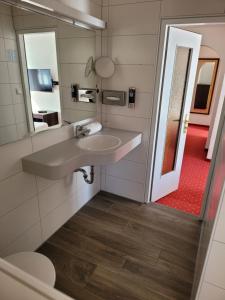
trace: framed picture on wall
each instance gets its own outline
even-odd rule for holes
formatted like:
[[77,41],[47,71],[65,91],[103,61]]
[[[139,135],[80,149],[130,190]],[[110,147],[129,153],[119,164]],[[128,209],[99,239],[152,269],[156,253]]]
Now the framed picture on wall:
[[194,91],[191,109],[191,113],[204,114],[209,115],[210,111],[215,84],[219,62],[219,58],[199,58],[197,71]]

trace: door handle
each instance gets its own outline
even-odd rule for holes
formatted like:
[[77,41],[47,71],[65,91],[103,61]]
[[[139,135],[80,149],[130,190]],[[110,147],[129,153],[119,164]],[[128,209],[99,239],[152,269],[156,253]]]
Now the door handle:
[[183,132],[186,133],[187,133],[187,130],[189,125],[189,121],[190,115],[188,114],[186,114],[184,121],[184,127]]

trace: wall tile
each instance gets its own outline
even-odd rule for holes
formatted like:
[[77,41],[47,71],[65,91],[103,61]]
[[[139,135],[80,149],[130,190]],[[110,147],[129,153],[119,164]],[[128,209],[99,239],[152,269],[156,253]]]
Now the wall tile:
[[12,96],[13,102],[15,104],[24,103],[23,91],[22,84],[10,84]]
[[10,125],[15,123],[15,121],[14,110],[13,105],[1,106],[0,104],[0,126],[5,126]]
[[210,284],[208,283],[204,283],[202,286],[200,295],[198,299],[199,300],[221,300],[225,299],[225,290],[218,287]]
[[0,62],[0,83],[4,83],[8,84],[9,82],[9,76],[8,67],[6,62]]
[[113,6],[109,6],[109,18],[108,31],[110,34],[117,35],[142,34],[157,34],[159,30],[160,2],[156,1],[157,2],[145,2],[132,4]]
[[57,230],[70,218],[85,204],[85,201],[73,197],[64,202],[54,210],[50,212],[47,216],[42,219],[43,238],[44,242],[46,240]]
[[[127,4],[136,3],[140,3],[144,1],[142,0],[105,0],[108,1],[109,5],[114,5]],[[145,2],[152,2],[156,0],[154,0],[145,0]]]
[[0,61],[6,61],[6,55],[5,46],[4,39],[2,38],[0,38]]
[[0,15],[0,37],[4,37],[3,32],[3,17],[1,13]]
[[82,87],[84,87],[95,88],[96,84],[96,81],[95,76],[93,73],[92,75],[88,77],[84,77],[86,63],[84,64],[61,64],[61,76],[62,84],[65,86],[70,87],[71,85],[72,84],[77,83]]
[[13,21],[11,17],[12,16],[8,16],[4,15],[3,17],[2,15],[3,32],[3,34],[5,38],[14,39],[16,38],[15,33],[14,27],[13,25]]
[[0,180],[2,180],[21,171],[22,171],[22,169],[21,158],[27,155],[31,154],[32,150],[31,139],[25,139],[21,141],[18,141],[15,145],[15,143],[10,144],[1,146],[0,149],[0,166],[1,164],[0,173]]
[[52,180],[37,176],[36,175],[36,179],[38,192],[44,191],[46,189],[54,185],[60,181],[61,180]]
[[214,241],[212,245],[209,258],[207,264],[205,275],[205,281],[206,281],[224,289],[225,289],[225,278],[224,274],[225,266],[225,261],[224,257],[225,249],[225,244]]
[[0,97],[1,101],[0,105],[7,105],[12,104],[12,99],[11,88],[10,84],[0,84]]
[[223,196],[221,198],[222,203],[221,208],[219,214],[218,220],[217,222],[215,231],[214,236],[214,240],[224,243],[225,243],[225,236],[224,232],[225,228],[225,217],[224,219],[225,213],[225,193],[223,193]]
[[57,143],[59,143],[69,138],[70,138],[69,130],[68,126],[64,126],[64,127],[56,129],[48,130],[50,131],[42,132],[37,134],[32,137],[32,141],[33,151],[35,152],[41,150]]
[[59,181],[55,184],[46,189],[39,193],[38,199],[39,197],[40,212],[41,218],[42,218],[52,211],[61,204],[65,201],[74,197],[75,199],[75,196],[77,188],[75,179],[73,179],[73,176],[69,176]]
[[148,141],[149,131],[150,120],[149,119],[130,117],[118,115],[106,114],[108,115],[103,114],[102,119],[103,124],[107,127],[128,130],[138,132],[142,132],[143,134],[143,141]]
[[18,56],[17,45],[16,40],[9,39],[5,39],[5,48],[7,61],[12,62],[18,62]]
[[0,127],[0,145],[16,141],[18,140],[18,136],[17,127],[16,125],[7,125],[9,126]]
[[13,241],[10,245],[1,251],[1,256],[4,257],[18,252],[29,251],[34,251],[42,244],[41,225],[39,221],[38,223],[37,223],[31,227],[20,236]]
[[95,37],[92,37],[88,38],[77,38],[59,39],[59,44],[60,62],[63,63],[82,63],[86,64],[89,58],[89,57],[93,56],[93,53],[95,53]]
[[16,124],[17,130],[17,138],[18,140],[26,138],[29,134],[28,127],[27,128],[27,123],[25,120],[25,122],[18,124]]
[[14,62],[8,62],[9,79],[9,82],[13,84],[18,83],[16,84],[21,83],[21,77],[19,64]]
[[1,15],[11,15],[11,10],[10,6],[2,4],[0,4],[0,7]]
[[20,104],[16,104],[14,105],[15,117],[17,125],[19,123],[25,123],[27,119],[26,115],[25,106],[22,102],[22,104],[18,103]]
[[212,2],[211,1],[199,0],[198,1],[192,0],[186,1],[182,1],[182,6],[180,0],[163,0],[162,3],[162,16],[164,17],[181,16],[189,16],[200,15],[215,14],[224,13],[224,1],[222,0],[216,0]]
[[132,36],[113,36],[108,38],[108,54],[110,53],[112,58],[116,64],[146,64],[144,65],[152,64],[154,65],[156,63],[158,36],[150,35],[136,35]]
[[119,195],[136,201],[143,202],[144,202],[144,194],[145,186],[142,184],[127,180],[111,176],[106,176],[105,187],[105,191]]
[[134,182],[145,183],[146,173],[146,165],[126,160],[122,160],[114,164],[110,165],[106,167],[106,175],[108,175],[123,179],[134,181]]
[[22,234],[34,224],[38,222],[39,221],[38,206],[38,201],[36,197],[31,199],[30,199],[22,204],[22,205],[8,214],[1,218],[0,223],[1,223],[0,230],[0,249],[4,249],[18,237]]
[[136,87],[137,93],[152,93],[154,88],[155,69],[156,68],[150,65],[116,65],[115,72],[112,78],[106,79],[105,78],[102,82],[103,89],[122,90],[128,91],[128,88],[132,86]]
[[22,173],[20,173],[5,180],[0,182],[0,197],[1,201],[0,204],[0,216],[4,215],[9,212],[9,211],[14,209],[20,205],[25,201],[35,196],[37,192],[35,179],[34,176],[26,173],[20,172]]
[[28,15],[16,16],[14,18],[14,25],[16,29],[16,30],[23,29],[36,28],[40,28],[40,24],[42,24],[42,27],[49,28],[56,26],[57,22],[57,19],[47,17],[47,16],[40,15],[34,14],[26,14]]

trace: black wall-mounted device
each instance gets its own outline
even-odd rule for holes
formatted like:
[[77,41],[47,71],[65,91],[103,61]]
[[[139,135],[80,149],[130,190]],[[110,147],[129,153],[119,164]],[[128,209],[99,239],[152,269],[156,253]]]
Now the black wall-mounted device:
[[74,102],[78,101],[78,90],[79,86],[76,84],[72,84],[71,87],[71,95]]
[[130,108],[134,108],[135,106],[136,92],[136,88],[132,87],[130,89],[129,87],[128,102],[128,107]]

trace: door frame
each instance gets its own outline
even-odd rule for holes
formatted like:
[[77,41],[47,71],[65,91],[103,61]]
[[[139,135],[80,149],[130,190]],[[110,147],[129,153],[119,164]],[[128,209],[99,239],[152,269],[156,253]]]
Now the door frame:
[[[182,25],[185,30],[185,25],[194,25],[218,23],[225,23],[225,16],[216,16],[212,15],[207,17],[175,18],[165,18],[161,19],[161,23],[159,35],[158,51],[158,55],[156,65],[156,71],[154,93],[152,113],[150,128],[150,135],[148,147],[148,160],[146,182],[148,183],[147,185],[145,198],[147,203],[151,202],[151,196],[153,180],[154,168],[155,155],[157,138],[158,130],[159,117],[161,101],[161,91],[163,80],[163,74],[165,65],[166,49],[167,42],[168,36],[168,30],[170,26],[175,26]],[[213,166],[215,158],[213,155],[210,168],[203,200],[200,216],[194,218],[203,219],[205,212],[205,208],[210,184],[213,172]],[[218,147],[218,138],[215,144],[215,148]]]

